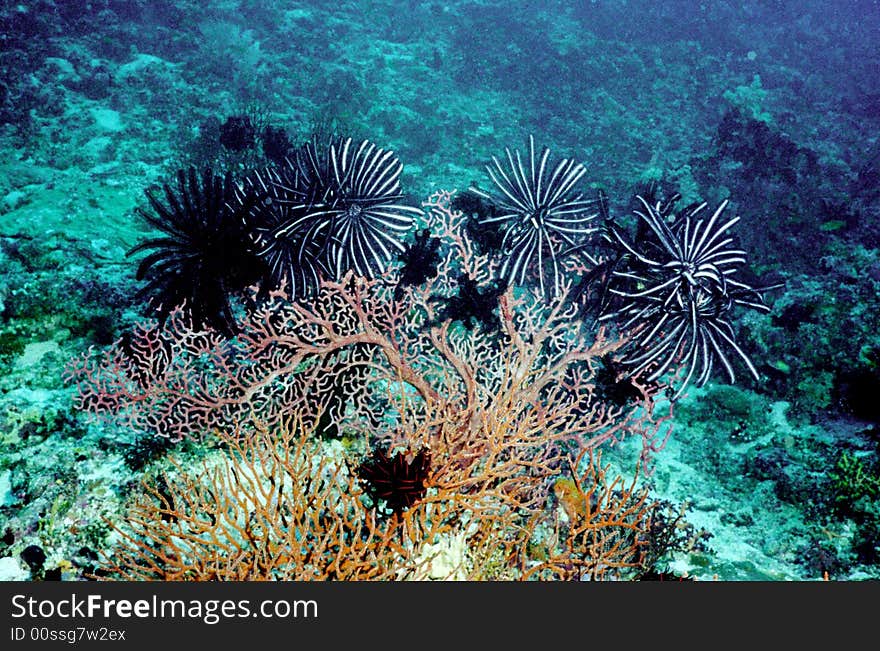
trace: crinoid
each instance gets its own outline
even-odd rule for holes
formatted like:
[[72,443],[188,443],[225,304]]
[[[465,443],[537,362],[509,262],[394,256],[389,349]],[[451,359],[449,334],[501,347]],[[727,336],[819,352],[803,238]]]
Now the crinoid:
[[301,149],[297,160],[307,193],[304,198],[311,207],[301,220],[311,233],[323,236],[320,240],[326,263],[334,278],[339,279],[350,269],[360,276],[373,277],[384,272],[395,253],[404,251],[402,239],[422,210],[404,203],[399,182],[402,165],[393,152],[378,147],[366,139],[354,146],[352,138],[333,136],[326,143],[314,138]]
[[163,324],[174,308],[182,305],[196,325],[208,325],[229,336],[236,330],[230,303],[230,296],[257,281],[262,276],[262,264],[253,251],[242,220],[229,207],[233,194],[233,183],[230,174],[220,177],[207,168],[200,178],[194,168],[178,171],[176,189],[168,184],[163,184],[164,204],[151,189],[145,192],[152,210],[138,209],[138,213],[153,227],[163,232],[163,236],[146,239],[131,249],[128,256],[145,250],[150,252],[139,262],[136,279],[148,281],[137,295],[137,299],[146,299],[157,311],[160,320]]
[[725,233],[739,221],[738,217],[724,220],[721,215],[729,202],[725,199],[709,217],[703,214],[706,202],[687,208],[671,221],[672,209],[668,202],[651,204],[639,195],[640,209],[635,213],[647,228],[641,229],[641,236],[633,242],[612,222],[608,227],[609,237],[624,253],[621,265],[613,272],[609,291],[619,298],[619,305],[599,318],[618,322],[622,330],[633,332],[633,338],[624,350],[622,362],[635,375],[649,370],[648,381],[656,381],[675,364],[685,368],[681,383],[673,397],[677,398],[695,375],[699,386],[708,381],[716,361],[723,366],[732,383],[735,377],[728,351],[733,351],[757,380],[758,372],[746,353],[736,342],[730,318],[732,308],[737,305],[765,312],[769,311],[762,293],[779,286],[755,288],[732,278],[746,261],[746,252],[733,246],[733,239]]
[[441,240],[436,237],[432,237],[430,229],[423,229],[416,234],[413,242],[406,244],[405,250],[398,255],[398,259],[403,263],[400,270],[397,286],[395,290],[395,298],[399,300],[405,287],[417,287],[436,276],[441,262],[440,248]]
[[245,115],[236,115],[228,117],[224,123],[220,126],[220,133],[219,140],[221,145],[231,151],[239,152],[254,146],[256,142],[257,128],[249,116]]
[[477,281],[467,274],[461,273],[456,280],[458,292],[448,297],[434,296],[431,301],[440,305],[434,324],[434,326],[447,320],[460,322],[466,329],[472,330],[478,325],[488,334],[499,330],[500,322],[496,313],[500,297],[506,289],[506,283],[500,279],[496,279],[489,285],[481,288]]
[[399,451],[395,453],[383,448],[376,448],[372,454],[357,467],[356,472],[365,490],[378,509],[383,502],[384,508],[392,513],[398,514],[408,509],[425,496],[430,472],[430,452],[425,448],[411,455]]
[[338,280],[350,270],[361,276],[373,277],[384,272],[396,253],[405,253],[403,237],[422,210],[403,203],[398,179],[403,166],[392,152],[384,150],[365,140],[355,147],[352,139],[333,135],[322,139],[315,135],[281,164],[252,173],[237,187],[232,210],[241,214],[257,255],[266,262],[268,273],[263,289],[270,289],[285,285],[293,299],[312,297],[319,291],[322,278]]
[[234,210],[241,215],[253,244],[255,253],[265,262],[267,274],[261,286],[261,294],[265,295],[270,290],[284,286],[292,299],[308,298],[316,295],[320,288],[321,279],[328,275],[324,251],[327,223],[314,215],[315,206],[309,199],[310,190],[296,162],[287,160],[283,166],[253,172],[236,188]]
[[561,291],[563,280],[561,262],[569,250],[577,250],[594,265],[596,261],[583,251],[583,238],[596,230],[590,224],[596,215],[593,200],[584,198],[575,188],[586,171],[584,166],[569,159],[560,159],[550,171],[548,163],[550,151],[546,146],[536,157],[534,137],[530,135],[528,159],[524,162],[520,152],[506,149],[508,169],[496,158],[486,168],[498,192],[491,194],[474,187],[470,191],[492,202],[497,208],[496,213],[481,220],[482,224],[503,223],[505,227],[501,249],[502,260],[501,275],[511,283],[522,285],[530,274],[537,275],[538,287],[542,295],[548,294],[546,276],[552,277],[549,293],[555,296]]

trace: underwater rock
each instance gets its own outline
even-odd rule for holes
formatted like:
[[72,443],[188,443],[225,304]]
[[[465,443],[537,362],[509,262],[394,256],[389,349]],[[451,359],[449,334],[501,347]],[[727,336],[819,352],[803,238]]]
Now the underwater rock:
[[0,202],[0,207],[2,207],[2,212],[9,212],[18,209],[27,203],[29,198],[27,193],[21,190],[12,190],[4,196]]
[[18,370],[22,370],[35,365],[41,361],[44,356],[51,354],[60,354],[60,347],[57,341],[42,341],[40,342],[34,342],[26,344],[22,353],[14,362],[14,368]]
[[12,491],[12,471],[8,469],[1,473],[0,474],[0,507],[13,506],[17,501]]
[[143,53],[139,53],[135,58],[119,67],[115,76],[117,82],[125,82],[142,80],[146,70],[150,69],[159,70],[166,70],[174,67],[174,64],[158,57]]
[[99,131],[111,133],[122,131],[124,126],[120,112],[107,108],[92,108],[90,111],[95,122],[95,125]]
[[56,82],[66,86],[72,86],[80,81],[80,77],[77,73],[74,65],[67,59],[56,57],[46,57],[45,61],[45,65],[54,67],[56,71]]
[[12,557],[4,557],[0,559],[0,582],[11,581],[25,581],[29,579],[30,575],[26,570],[22,568],[18,561]]

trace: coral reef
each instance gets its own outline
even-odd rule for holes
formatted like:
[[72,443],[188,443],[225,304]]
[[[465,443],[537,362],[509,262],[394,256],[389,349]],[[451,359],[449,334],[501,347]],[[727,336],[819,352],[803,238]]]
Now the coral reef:
[[[594,199],[600,230],[610,219],[632,243],[652,235],[632,196],[640,194],[672,226],[664,201],[679,192],[683,206],[729,202],[724,214],[739,215],[733,247],[749,252],[733,278],[752,288],[785,282],[785,289],[762,297],[771,309],[726,311],[737,344],[759,374],[756,380],[738,353],[722,344],[738,383],[699,385],[699,361],[674,410],[675,431],[638,485],[650,489],[649,501],[673,504],[660,519],[669,545],[652,569],[628,568],[624,574],[666,579],[852,579],[879,577],[877,499],[869,490],[854,498],[857,480],[876,476],[880,207],[876,26],[870,1],[849,8],[813,0],[798,3],[221,3],[207,7],[191,0],[56,2],[27,0],[0,6],[0,576],[18,580],[71,580],[101,574],[130,499],[140,499],[142,477],[210,484],[203,463],[242,465],[216,446],[246,411],[236,389],[254,389],[241,363],[257,350],[215,339],[207,324],[201,331],[174,310],[161,334],[131,300],[140,286],[124,253],[143,239],[162,236],[135,216],[152,209],[144,190],[166,184],[179,196],[175,174],[192,168],[232,174],[237,186],[280,178],[288,184],[298,153],[315,132],[328,161],[333,133],[353,138],[350,151],[367,138],[407,164],[400,170],[401,204],[418,206],[418,199],[442,188],[488,185],[495,202],[463,190],[453,200],[470,260],[436,281],[433,263],[446,264],[449,240],[430,232],[420,215],[409,231],[394,234],[389,256],[368,254],[369,296],[412,306],[411,295],[430,285],[438,290],[426,297],[421,337],[444,325],[443,309],[457,300],[487,294],[448,325],[449,345],[486,337],[492,350],[506,342],[501,307],[528,298],[540,281],[567,289],[573,320],[588,322],[615,297],[608,279],[624,269],[600,231],[576,238],[584,246],[555,273],[550,254],[566,250],[558,233],[499,218],[502,192],[481,166],[498,156],[505,174],[531,182],[529,134],[551,149],[544,181],[559,159],[582,162],[589,171],[577,183],[584,200]],[[369,387],[377,350],[362,342],[296,373],[328,376],[308,393],[324,410],[306,429],[317,457],[356,468],[376,450],[417,455],[421,447],[384,448],[399,378]],[[89,422],[62,381],[63,367],[91,347],[121,355],[131,414]],[[594,401],[627,412],[645,395],[662,395],[670,374],[659,385],[628,376],[633,367],[620,364],[626,349],[572,365],[565,382],[588,376],[594,384]],[[290,273],[228,298],[232,323],[247,327],[256,306],[279,310],[290,297]],[[465,578],[466,531],[424,542],[424,575]],[[577,519],[579,499],[574,476],[550,478],[544,493],[558,518],[559,541]],[[609,479],[629,472],[645,452],[639,437],[601,446]],[[238,152],[220,140],[231,117],[254,127]],[[495,555],[482,564],[486,576],[515,577],[523,566]],[[551,557],[547,521],[527,546],[530,563]],[[182,332],[193,377],[166,356],[175,349],[165,337]],[[190,377],[206,381],[200,406],[174,401]],[[298,270],[316,248],[271,249]],[[321,285],[308,273],[296,277],[308,306]],[[168,428],[141,415],[158,404],[172,416]],[[500,265],[523,252],[516,277],[500,278]],[[31,547],[46,555],[39,572],[21,556]],[[502,156],[519,145],[524,175]],[[528,236],[548,236],[539,262]],[[701,530],[711,533],[711,548],[690,542]],[[387,522],[394,513],[380,497],[376,507]],[[375,408],[355,412],[367,391]],[[629,293],[641,292],[637,281],[613,288]],[[375,502],[360,482],[361,504]],[[252,394],[268,401],[275,385]]]
[[[323,280],[321,293],[310,301],[290,301],[278,290],[245,317],[234,340],[203,330],[178,308],[163,327],[147,324],[103,355],[86,355],[70,367],[70,378],[79,383],[77,407],[176,440],[220,441],[233,455],[198,476],[164,477],[128,518],[134,532],[119,528],[129,545],[109,566],[109,573],[131,578],[399,578],[423,574],[426,550],[452,535],[468,539],[467,576],[487,578],[482,564],[492,555],[496,570],[509,577],[606,578],[637,566],[651,508],[645,493],[608,476],[591,454],[604,443],[634,437],[642,441],[644,462],[664,444],[667,417],[648,388],[640,387],[640,397],[620,408],[599,401],[591,378],[599,360],[622,345],[573,321],[564,293],[546,306],[535,293],[516,298],[511,290],[494,294],[486,306],[496,311],[501,338],[483,328],[452,329],[453,317],[435,309],[433,297],[457,291],[455,278],[472,270],[474,288],[493,284],[490,265],[473,254],[462,231],[464,216],[451,208],[451,193],[438,193],[425,202],[429,226],[444,244],[436,276],[397,294],[391,271],[373,280],[348,274],[338,281]],[[329,413],[339,431],[366,460],[329,462],[320,452],[322,442],[310,434]],[[367,372],[348,376],[347,403],[331,413],[337,377],[359,366]],[[567,512],[568,523],[555,520],[554,496]],[[257,504],[259,522],[249,523],[243,506]],[[391,509],[391,518],[377,518],[379,499]],[[375,444],[396,452],[393,457],[371,451]],[[522,554],[537,546],[543,550],[537,560]],[[237,551],[223,555],[224,544]],[[360,497],[366,490],[371,508]]]

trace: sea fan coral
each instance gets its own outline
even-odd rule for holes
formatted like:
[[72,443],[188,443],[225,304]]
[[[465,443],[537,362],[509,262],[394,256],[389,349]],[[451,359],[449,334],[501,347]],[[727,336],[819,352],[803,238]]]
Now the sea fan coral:
[[[120,345],[98,357],[91,351],[72,364],[68,376],[80,384],[75,406],[175,440],[218,441],[216,459],[193,471],[180,460],[164,482],[150,482],[120,531],[121,545],[106,565],[111,577],[156,579],[569,578],[621,578],[635,563],[647,504],[635,490],[582,472],[589,451],[630,436],[640,437],[645,457],[662,447],[669,431],[667,406],[654,407],[655,390],[648,387],[618,408],[598,399],[595,372],[600,361],[622,345],[575,318],[564,293],[548,301],[502,289],[466,241],[464,215],[450,207],[451,193],[438,193],[425,203],[428,226],[442,241],[438,270],[417,289],[397,294],[392,271],[372,280],[349,272],[341,280],[323,280],[320,295],[296,302],[276,290],[243,315],[233,339],[206,336],[176,310],[163,330],[153,322],[138,329],[124,348]],[[452,564],[433,564],[438,549],[457,539],[461,551]],[[467,301],[449,315],[435,297],[458,297],[465,272]],[[566,523],[556,508],[560,474],[573,477],[565,486]],[[453,327],[451,320],[472,314],[482,328]],[[324,431],[346,442],[327,441]]]

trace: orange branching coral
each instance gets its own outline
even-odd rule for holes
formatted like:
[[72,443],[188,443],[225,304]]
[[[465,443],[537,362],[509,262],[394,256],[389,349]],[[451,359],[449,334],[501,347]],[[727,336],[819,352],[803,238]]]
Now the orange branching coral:
[[[622,489],[593,460],[592,453],[605,443],[641,436],[646,457],[665,442],[669,414],[655,414],[654,389],[635,383],[635,398],[623,405],[606,403],[597,378],[598,362],[623,344],[580,320],[565,286],[549,301],[529,292],[491,291],[491,263],[476,256],[463,232],[463,216],[451,208],[451,193],[437,193],[425,203],[428,226],[442,240],[444,253],[436,275],[417,287],[395,286],[395,270],[371,280],[349,274],[338,281],[324,281],[318,298],[294,301],[278,290],[243,316],[236,338],[226,339],[192,326],[178,310],[163,328],[146,326],[102,356],[85,356],[71,366],[71,377],[80,382],[79,406],[175,439],[218,435],[229,450],[226,458],[198,474],[172,473],[136,504],[112,572],[128,578],[198,579],[313,578],[370,579],[449,577],[604,578],[631,565],[646,504],[633,487]],[[417,495],[382,509],[382,491],[365,491],[354,470],[376,445],[426,465]],[[472,291],[495,302],[487,306],[498,328],[459,322],[441,303],[456,298],[465,277]],[[334,459],[315,433],[351,441],[350,459]],[[543,562],[530,557],[528,551],[542,548]],[[568,512],[565,527],[556,516]]]
[[[363,492],[345,459],[328,454],[321,442],[294,427],[270,431],[260,427],[249,436],[218,434],[228,453],[218,460],[205,462],[199,473],[190,473],[176,463],[174,470],[145,485],[146,491],[136,499],[128,515],[127,526],[117,528],[123,540],[105,565],[110,577],[131,580],[393,580],[415,572],[431,558],[418,559],[414,553],[413,529],[399,520],[382,521],[361,499]],[[423,520],[422,527],[435,536],[443,532],[443,527]]]
[[538,559],[524,558],[522,578],[555,578],[569,580],[600,579],[625,576],[628,569],[634,571],[642,567],[653,505],[647,498],[647,490],[635,488],[638,474],[629,482],[625,482],[618,476],[608,477],[609,466],[601,466],[601,454],[590,450],[581,452],[587,457],[571,463],[568,475],[557,479],[552,487],[559,506],[549,532],[533,537],[531,544],[542,551]]
[[[531,501],[532,510],[517,509],[489,479],[503,479],[514,469],[508,464],[488,470],[479,487],[465,493],[430,476],[426,497],[404,511],[384,518],[369,504],[346,456],[327,452],[326,444],[293,427],[270,432],[260,427],[248,437],[218,434],[227,453],[216,460],[207,460],[195,474],[173,461],[173,470],[145,484],[145,491],[135,498],[125,525],[116,528],[122,541],[103,565],[108,578],[129,580],[357,580],[531,578],[592,579],[620,576],[623,569],[637,567],[650,508],[645,495],[617,479],[610,481],[594,456],[579,474],[557,478],[550,493]],[[575,463],[567,470],[577,473]]]

